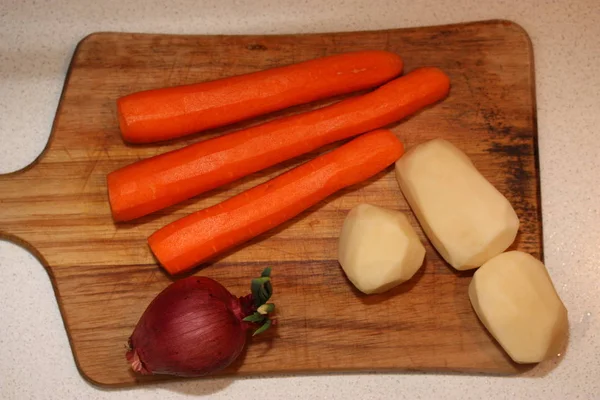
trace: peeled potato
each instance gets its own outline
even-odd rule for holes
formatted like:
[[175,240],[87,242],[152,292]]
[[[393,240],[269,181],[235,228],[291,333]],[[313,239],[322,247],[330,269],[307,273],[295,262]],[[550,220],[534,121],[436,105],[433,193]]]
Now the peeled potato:
[[477,270],[469,287],[469,296],[473,307],[480,320],[513,360],[518,363],[536,363],[557,354],[564,342],[568,328],[567,310],[560,299],[542,262],[527,253],[516,251],[512,251],[498,255],[487,262]]
[[350,281],[361,291],[367,294],[384,292],[411,278],[424,262],[425,250],[416,233],[403,213],[367,204],[360,204],[352,209],[345,219],[339,241],[338,258],[343,269]]
[[426,234],[443,258],[457,270],[475,269],[491,258],[506,250],[515,239],[519,226],[519,220],[509,201],[490,183],[483,177],[464,153],[447,141],[440,139],[435,139],[415,147],[396,162],[396,176],[401,189]]

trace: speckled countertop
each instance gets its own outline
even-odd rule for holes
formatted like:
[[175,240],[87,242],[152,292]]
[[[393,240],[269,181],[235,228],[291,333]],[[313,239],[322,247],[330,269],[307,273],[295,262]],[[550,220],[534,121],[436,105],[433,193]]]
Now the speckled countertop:
[[218,399],[250,399],[267,397],[278,399],[376,399],[380,398],[443,399],[589,399],[600,398],[600,231],[600,69],[600,2],[596,0],[430,0],[418,1],[396,0],[369,1],[287,0],[274,1],[192,0],[103,0],[90,1],[64,0],[0,0],[0,173],[16,170],[30,163],[45,146],[70,57],[79,39],[93,31],[122,31],[213,34],[282,33],[362,30],[419,26],[498,18],[510,19],[522,25],[532,37],[535,52],[546,265],[569,311],[571,332],[569,349],[558,366],[543,364],[524,377],[514,378],[457,375],[385,374],[362,374],[266,378],[197,380],[124,390],[102,390],[89,385],[77,372],[50,282],[39,261],[18,246],[0,240],[0,399],[177,399],[203,396]]

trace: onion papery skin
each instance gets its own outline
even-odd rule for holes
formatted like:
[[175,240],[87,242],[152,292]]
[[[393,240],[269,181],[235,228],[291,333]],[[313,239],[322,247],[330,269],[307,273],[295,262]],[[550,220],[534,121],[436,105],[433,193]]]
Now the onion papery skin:
[[127,358],[135,372],[143,374],[165,374],[186,377],[198,377],[221,370],[229,365],[240,355],[246,344],[247,332],[252,325],[241,320],[253,311],[248,305],[249,297],[237,298],[219,283],[209,278],[192,276],[175,282],[162,291],[149,305],[140,319],[129,340],[130,349],[127,353]]

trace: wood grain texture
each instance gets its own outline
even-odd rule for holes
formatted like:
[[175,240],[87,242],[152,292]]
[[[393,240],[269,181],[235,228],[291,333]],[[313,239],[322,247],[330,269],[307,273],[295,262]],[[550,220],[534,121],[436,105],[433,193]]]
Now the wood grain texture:
[[[280,165],[134,222],[113,224],[107,198],[105,176],[112,170],[141,159],[278,116],[309,109],[328,102],[303,106],[163,145],[128,146],[122,142],[118,130],[114,101],[120,96],[145,89],[196,82],[239,74],[350,50],[384,49],[399,53],[405,59],[405,72],[426,65],[441,67],[452,79],[451,95],[443,102],[390,128],[410,147],[431,138],[444,137],[464,149],[484,175],[512,201],[521,220],[521,230],[514,247],[541,257],[542,250],[532,49],[528,35],[520,27],[502,20],[459,25],[366,32],[270,36],[182,36],[110,33],[88,35],[76,48],[48,146],[36,162],[24,170],[0,177],[0,236],[25,245],[42,260],[52,280],[80,373],[92,382],[104,385],[127,385],[166,378],[132,375],[124,357],[126,340],[149,301],[171,281],[157,266],[145,240],[155,230],[189,213],[221,201],[314,156],[327,148]],[[267,266],[272,266],[280,326],[252,341],[245,355],[222,374],[240,374],[372,370],[436,370],[499,373],[519,372],[479,323],[468,301],[467,288],[472,272],[457,273],[443,262],[418,228],[427,248],[426,264],[411,281],[383,295],[363,296],[351,287],[336,261],[337,237],[347,211],[362,201],[408,212],[413,226],[418,227],[389,169],[369,181],[342,191],[278,228],[225,255],[197,273],[217,279],[239,296],[248,292],[250,279]]]

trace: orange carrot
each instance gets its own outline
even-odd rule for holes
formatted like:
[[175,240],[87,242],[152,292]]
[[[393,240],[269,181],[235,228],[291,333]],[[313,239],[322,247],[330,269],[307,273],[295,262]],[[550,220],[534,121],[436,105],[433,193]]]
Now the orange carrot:
[[148,240],[151,250],[162,265],[171,274],[176,274],[187,270],[207,260],[220,253],[267,231],[286,221],[339,190],[367,179],[396,161],[403,153],[403,145],[390,130],[377,130],[364,135],[324,155],[320,156],[269,181],[250,189],[214,206],[204,209],[180,219],[162,228],[150,236]]
[[437,68],[420,68],[365,95],[356,97],[313,111],[271,121],[267,123],[202,142],[131,164],[108,174],[108,190],[113,218],[117,221],[131,220],[180,202],[255,172],[316,149],[324,145],[382,127],[399,120],[445,97],[449,89],[449,78]]
[[134,143],[147,143],[180,137],[200,131],[225,125],[270,112],[336,95],[374,87],[392,79],[402,73],[403,61],[398,55],[385,51],[359,51],[324,57],[286,66],[196,84],[152,90],[131,94],[118,99],[117,104],[120,127],[124,140]]

